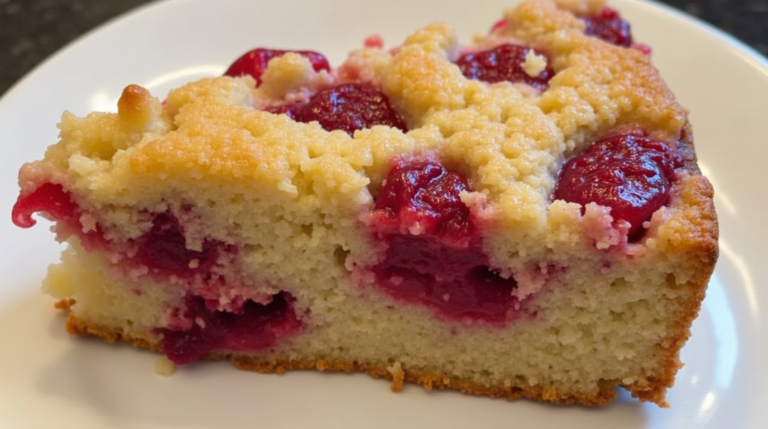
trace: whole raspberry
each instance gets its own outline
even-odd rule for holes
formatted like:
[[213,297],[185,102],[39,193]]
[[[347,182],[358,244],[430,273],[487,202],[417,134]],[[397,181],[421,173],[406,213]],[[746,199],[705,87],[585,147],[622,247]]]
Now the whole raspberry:
[[471,230],[470,215],[469,209],[460,199],[461,192],[469,191],[468,181],[457,173],[448,171],[441,165],[432,161],[414,161],[399,165],[390,171],[385,184],[380,191],[376,199],[376,210],[384,210],[397,217],[408,226],[417,223],[425,230],[421,233],[440,235],[463,235]]
[[234,62],[230,66],[224,75],[234,77],[245,75],[251,75],[257,82],[257,86],[261,84],[261,78],[267,67],[270,60],[274,58],[282,56],[289,52],[293,52],[299,54],[308,58],[312,64],[314,70],[318,72],[322,70],[330,71],[330,67],[328,61],[322,54],[312,51],[296,51],[282,50],[258,48],[250,51],[240,57]]
[[342,130],[351,135],[357,130],[370,128],[375,125],[384,125],[400,129],[405,132],[407,129],[403,121],[397,113],[391,106],[386,95],[369,84],[351,83],[341,85],[323,90],[311,97],[308,103],[281,113],[285,113],[301,122],[317,121],[327,131]]
[[542,90],[546,89],[549,81],[554,74],[553,70],[548,66],[537,75],[532,77],[523,68],[528,53],[532,48],[517,45],[505,44],[486,51],[463,54],[455,63],[465,76],[470,79],[483,81],[489,83],[495,83],[503,81],[525,83]]
[[639,233],[643,223],[658,209],[667,203],[674,178],[675,158],[667,144],[645,137],[628,134],[611,137],[597,142],[584,153],[568,161],[563,168],[553,198],[586,205],[591,202],[610,208],[614,222],[624,220],[630,224],[629,235],[633,238]]
[[583,18],[586,25],[585,34],[597,37],[612,44],[625,47],[630,47],[633,42],[629,23],[621,18],[620,14],[615,10],[607,7],[602,9],[601,13],[596,16],[588,16]]

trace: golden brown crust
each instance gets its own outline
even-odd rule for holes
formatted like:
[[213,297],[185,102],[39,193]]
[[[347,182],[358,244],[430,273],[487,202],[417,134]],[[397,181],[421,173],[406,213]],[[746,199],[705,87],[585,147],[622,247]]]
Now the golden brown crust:
[[701,174],[697,161],[693,139],[693,134],[692,127],[689,121],[687,119],[681,131],[677,152],[683,159],[685,169],[691,174]]
[[[678,151],[684,159],[685,167],[689,174],[697,177],[689,185],[683,188],[681,197],[686,206],[685,215],[685,220],[694,227],[686,231],[683,239],[688,240],[686,247],[693,248],[699,259],[698,277],[690,283],[698,285],[694,288],[699,290],[702,298],[710,277],[714,269],[719,253],[719,227],[714,204],[714,189],[709,181],[701,175],[697,162],[694,146],[691,125],[686,121]],[[698,312],[698,307],[694,310]]]
[[434,372],[426,371],[402,370],[394,373],[388,369],[387,364],[321,360],[313,361],[278,361],[262,360],[257,357],[239,356],[225,356],[221,358],[229,358],[238,369],[248,370],[263,373],[283,373],[288,370],[312,370],[346,372],[365,372],[374,378],[390,380],[392,384],[392,391],[396,392],[401,390],[404,381],[419,385],[428,391],[435,390],[457,390],[463,393],[496,398],[505,398],[510,401],[522,398],[526,398],[544,402],[550,402],[558,404],[580,404],[592,406],[605,405],[609,404],[616,395],[613,386],[607,387],[596,395],[582,394],[573,394],[537,387],[526,387],[484,386],[473,382],[454,377],[450,377]]
[[58,301],[54,304],[54,307],[59,310],[69,310],[77,302],[75,298],[65,298],[67,299],[62,299]]
[[[229,359],[237,369],[269,374],[282,374],[290,370],[314,370],[334,372],[359,372],[366,373],[375,379],[385,379],[391,381],[391,391],[396,392],[402,391],[403,383],[407,382],[422,386],[425,390],[456,390],[462,393],[495,398],[505,398],[510,401],[524,398],[563,405],[578,404],[589,406],[606,406],[617,396],[616,387],[623,387],[641,401],[653,402],[662,407],[669,407],[664,398],[665,390],[672,385],[679,365],[676,352],[669,355],[675,359],[675,366],[667,368],[663,377],[646,382],[624,385],[616,380],[605,380],[597,394],[577,392],[565,392],[534,386],[529,387],[507,386],[487,386],[456,377],[445,376],[434,370],[414,370],[402,368],[397,364],[397,370],[393,371],[388,362],[378,363],[322,359],[312,360],[290,360],[270,359],[254,356],[220,353],[205,357],[208,361]],[[161,346],[157,341],[136,335],[127,335],[121,331],[93,325],[77,318],[74,314],[70,312],[66,325],[67,332],[73,335],[90,335],[99,337],[110,343],[125,342],[135,347],[161,353]],[[678,343],[683,344],[686,338],[680,338]],[[669,347],[671,352],[676,347]]]
[[[72,335],[77,335],[84,336],[89,335],[98,337],[109,343],[115,343],[119,341],[129,343],[135,347],[149,350],[155,352],[160,352],[161,348],[160,344],[147,338],[134,335],[126,335],[122,332],[116,330],[89,324],[77,318],[74,314],[70,312],[67,319],[65,327],[67,332]],[[54,306],[57,308],[62,308],[59,304],[66,300],[62,300]]]
[[681,197],[686,207],[684,214],[687,228],[677,236],[679,241],[673,246],[686,249],[686,253],[696,255],[698,268],[696,276],[681,286],[686,292],[678,313],[669,318],[675,321],[673,329],[674,335],[664,343],[657,346],[663,362],[661,371],[648,386],[636,386],[630,390],[633,396],[643,401],[654,402],[663,407],[669,406],[665,400],[666,389],[673,387],[676,373],[683,365],[679,358],[679,353],[691,334],[690,329],[693,320],[698,316],[706,291],[710,277],[714,270],[719,251],[718,243],[719,229],[713,201],[714,191],[710,183],[700,173],[695,152],[691,125],[686,120],[678,147],[678,153],[683,159],[685,170],[692,176],[696,176],[682,189]]

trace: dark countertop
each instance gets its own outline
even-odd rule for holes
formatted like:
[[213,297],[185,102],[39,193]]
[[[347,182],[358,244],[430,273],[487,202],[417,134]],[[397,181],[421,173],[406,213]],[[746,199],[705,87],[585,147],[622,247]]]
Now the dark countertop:
[[[83,33],[119,14],[152,0],[0,0],[0,97],[25,74],[47,57]],[[768,0],[660,0],[704,20],[740,39],[763,54],[768,56]]]

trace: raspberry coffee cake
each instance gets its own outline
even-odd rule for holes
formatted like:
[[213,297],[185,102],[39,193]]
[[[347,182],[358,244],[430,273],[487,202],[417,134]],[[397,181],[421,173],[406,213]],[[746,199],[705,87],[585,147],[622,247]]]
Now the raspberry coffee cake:
[[237,59],[222,77],[203,79],[171,91],[163,103],[139,85],[124,88],[116,114],[62,115],[60,141],[48,149],[43,160],[24,165],[19,174],[20,195],[11,215],[18,227],[33,227],[35,212],[53,221],[57,239],[68,243],[59,264],[51,266],[43,287],[68,314],[68,332],[93,335],[157,351],[178,365],[211,359],[230,359],[237,368],[274,373],[295,369],[361,371],[391,380],[394,391],[407,381],[432,389],[450,388],[478,395],[592,405],[609,404],[620,386],[641,400],[666,406],[665,395],[681,365],[678,353],[688,337],[717,257],[717,223],[710,184],[698,169],[687,115],[650,63],[650,49],[633,41],[628,23],[599,0],[531,1],[514,8],[470,45],[459,45],[451,27],[438,22],[415,32],[396,48],[384,49],[382,39],[373,37],[335,68],[317,51],[258,48]]

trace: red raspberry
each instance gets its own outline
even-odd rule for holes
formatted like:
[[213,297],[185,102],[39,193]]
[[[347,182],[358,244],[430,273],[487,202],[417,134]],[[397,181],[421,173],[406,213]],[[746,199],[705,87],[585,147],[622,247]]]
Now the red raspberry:
[[[202,251],[194,251],[187,248],[182,228],[175,217],[169,214],[162,213],[157,215],[153,220],[153,226],[150,230],[137,240],[138,248],[135,260],[149,267],[153,272],[177,276],[183,278],[199,273],[207,273],[215,263],[218,253],[218,248],[221,243],[215,241],[205,240]],[[195,265],[189,266],[195,260]]]
[[612,44],[625,47],[630,47],[633,42],[629,23],[621,18],[620,14],[616,10],[606,7],[596,16],[589,16],[582,18],[586,24],[585,34],[597,37]]
[[508,24],[507,25],[507,21],[504,17],[494,23],[491,28],[490,33],[492,33],[498,30],[500,31],[501,30],[505,28]]
[[667,202],[670,194],[676,165],[675,157],[667,144],[645,137],[633,135],[618,135],[597,142],[584,153],[568,161],[563,168],[553,198],[586,205],[591,202],[610,208],[615,222],[621,219],[630,223],[629,233],[631,238],[636,238],[642,227],[642,223],[649,219],[653,213]]
[[[475,321],[501,326],[507,322],[519,301],[511,294],[517,285],[514,279],[505,279],[489,267],[488,257],[483,253],[480,237],[472,223],[469,209],[460,199],[460,193],[470,190],[467,180],[457,173],[448,171],[439,163],[432,161],[403,161],[389,172],[385,183],[376,198],[374,231],[377,239],[387,244],[381,262],[371,268],[377,279],[377,285],[396,299],[420,304],[430,308],[442,317],[464,321]],[[418,232],[411,229],[418,223],[421,227]]]
[[162,348],[169,359],[177,364],[186,364],[196,361],[205,356],[219,351],[240,352],[252,352],[265,349],[272,346],[283,337],[289,336],[300,330],[302,326],[293,307],[293,296],[284,292],[273,296],[272,302],[262,305],[249,300],[245,302],[240,312],[215,311],[208,308],[203,298],[191,296],[186,299],[185,315],[196,322],[189,330],[157,329],[162,335]]
[[405,124],[389,103],[387,96],[371,85],[356,83],[350,83],[323,90],[312,96],[307,104],[299,107],[284,107],[287,111],[278,111],[278,113],[285,113],[301,122],[317,121],[327,131],[342,130],[351,135],[357,130],[370,128],[376,125],[385,125],[407,131]]
[[39,212],[46,212],[51,217],[56,220],[67,221],[75,223],[79,223],[79,207],[72,200],[70,196],[60,184],[45,183],[31,193],[23,196],[19,196],[12,210],[12,221],[18,226],[24,228],[30,228],[36,224],[36,220],[32,218],[32,214]]
[[[505,44],[486,51],[464,54],[455,62],[466,78],[492,83],[504,81],[525,83],[542,90],[546,89],[549,81],[555,72],[547,66],[538,76],[532,77],[527,74],[522,67],[526,56],[532,48],[509,44]],[[540,55],[535,49],[534,52]]]
[[283,114],[287,115],[291,120],[296,120],[297,111],[302,106],[298,104],[288,104],[284,105],[270,106],[265,108],[264,110],[271,113],[276,114]]
[[314,70],[318,72],[322,70],[330,71],[330,67],[328,61],[322,54],[312,51],[298,51],[280,50],[259,48],[250,51],[238,58],[223,75],[235,77],[245,75],[251,75],[257,82],[257,86],[261,84],[261,78],[268,65],[269,61],[274,58],[279,57],[289,52],[293,52],[299,54],[308,58],[312,64]]
[[460,192],[469,191],[468,181],[462,176],[446,170],[438,163],[431,161],[419,161],[404,163],[396,167],[388,174],[386,183],[379,192],[376,201],[376,210],[383,210],[399,218],[407,227],[417,222],[423,226],[426,234],[443,235],[463,235],[471,230],[469,208],[460,200]]

